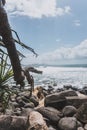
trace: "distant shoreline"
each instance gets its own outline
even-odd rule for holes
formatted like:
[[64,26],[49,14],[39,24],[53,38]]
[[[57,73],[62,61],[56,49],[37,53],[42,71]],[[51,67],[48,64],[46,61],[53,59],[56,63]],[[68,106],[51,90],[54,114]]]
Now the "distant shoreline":
[[87,68],[87,64],[67,64],[55,65],[43,64],[35,64],[31,65],[28,66],[40,67],[38,66],[48,67],[46,66],[53,67],[80,67]]

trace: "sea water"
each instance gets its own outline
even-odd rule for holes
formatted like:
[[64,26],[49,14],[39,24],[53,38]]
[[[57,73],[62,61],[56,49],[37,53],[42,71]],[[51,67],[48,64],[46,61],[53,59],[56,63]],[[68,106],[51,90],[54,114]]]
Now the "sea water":
[[42,71],[44,72],[40,75],[41,74],[33,74],[33,75],[35,82],[35,86],[38,86],[39,85],[47,87],[49,85],[54,85],[55,88],[60,88],[64,86],[65,85],[73,85],[71,86],[82,88],[82,87],[87,86],[87,66],[85,65],[77,66],[73,65],[75,66],[71,65],[73,66],[41,66],[37,67],[37,69]]

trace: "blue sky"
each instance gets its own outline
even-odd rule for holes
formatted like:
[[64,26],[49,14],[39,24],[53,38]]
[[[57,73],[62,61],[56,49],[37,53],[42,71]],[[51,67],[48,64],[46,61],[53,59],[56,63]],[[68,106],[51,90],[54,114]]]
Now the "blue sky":
[[26,56],[26,60],[25,58],[23,62],[25,64],[38,63],[43,64],[68,64],[87,63],[87,18],[86,14],[87,10],[86,4],[87,6],[87,0],[7,0],[7,4],[6,7],[5,7],[8,13],[10,22],[12,28],[17,31],[20,37],[21,41],[25,43],[29,46],[33,48],[39,55],[37,59],[29,52],[18,47]]

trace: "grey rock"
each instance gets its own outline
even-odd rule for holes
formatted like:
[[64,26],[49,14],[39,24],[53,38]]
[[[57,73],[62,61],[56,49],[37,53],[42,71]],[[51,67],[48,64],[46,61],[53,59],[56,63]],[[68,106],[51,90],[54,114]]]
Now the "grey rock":
[[73,106],[65,106],[63,110],[62,111],[63,115],[66,116],[72,117],[77,111],[77,109]]
[[61,95],[67,97],[74,96],[78,96],[76,92],[77,91],[75,91],[71,89],[70,89],[68,90],[67,90],[60,92]]
[[76,114],[76,118],[83,123],[87,123],[87,102],[85,103],[82,104],[82,105],[78,110]]
[[30,113],[29,118],[29,122],[30,126],[29,126],[28,130],[48,130],[48,128],[45,121],[44,121],[43,117],[39,112],[33,111],[31,112]]
[[6,116],[2,115],[0,117],[0,130],[10,130],[10,125],[12,121],[12,117],[10,116],[8,116],[4,115]]
[[71,97],[66,97],[66,103],[67,101],[66,105],[68,106],[69,105],[75,106],[73,107],[79,108],[83,103],[87,102],[87,96],[83,97],[79,96],[73,96]]
[[13,111],[9,109],[6,109],[5,112],[6,115],[13,115]]
[[34,108],[34,106],[35,108],[34,103],[30,102],[31,103],[26,103],[24,106],[24,108]]
[[21,97],[21,96],[17,96],[16,99],[17,103],[18,102],[23,99]]
[[49,130],[56,130],[56,128],[54,128],[54,127],[50,125],[49,128]]
[[12,104],[15,108],[20,106],[19,105],[17,102],[16,102],[12,102]]
[[54,108],[50,107],[39,107],[41,108],[37,108],[36,110],[41,113],[44,117],[49,119],[51,122],[56,123],[61,119],[59,118],[63,116],[63,114],[61,112]]
[[72,89],[72,85],[64,85],[63,88],[66,89]]
[[84,130],[84,128],[82,127],[78,127],[77,130]]
[[45,107],[49,107],[47,106],[52,107],[53,107],[60,110],[61,109],[65,107],[66,103],[66,98],[62,96],[59,94],[51,94],[47,96],[46,97],[44,101],[44,102]]
[[79,121],[77,119],[77,127],[83,127],[83,124]]
[[44,102],[45,106],[50,106],[55,108],[60,109],[64,108],[66,105],[66,95],[67,97],[70,96],[77,96],[76,92],[72,90],[67,90],[65,91],[60,92],[52,94],[51,94],[47,96],[46,97]]
[[35,107],[39,105],[39,102],[35,96],[32,96],[30,99],[30,101],[34,103]]
[[76,118],[72,117],[65,117],[61,119],[60,120],[58,124],[58,125],[61,130],[77,130],[77,122]]
[[0,113],[3,113],[4,111],[4,110],[1,106],[0,108]]
[[87,130],[87,124],[85,124],[84,129],[85,130]]
[[[10,130],[27,130],[29,123],[28,122],[28,118],[24,117],[21,117],[13,116],[12,119],[10,126]],[[5,130],[7,130],[6,128]]]
[[29,103],[30,102],[29,98],[27,98],[24,96],[21,97],[21,98],[24,102]]
[[13,115],[17,116],[21,116],[21,112],[22,111],[18,110],[14,112],[13,111]]
[[18,101],[19,107],[24,107],[24,106],[26,103],[21,99],[19,100]]
[[25,117],[29,116],[31,111],[34,111],[34,109],[30,108],[22,108],[21,115],[22,116],[27,116]]

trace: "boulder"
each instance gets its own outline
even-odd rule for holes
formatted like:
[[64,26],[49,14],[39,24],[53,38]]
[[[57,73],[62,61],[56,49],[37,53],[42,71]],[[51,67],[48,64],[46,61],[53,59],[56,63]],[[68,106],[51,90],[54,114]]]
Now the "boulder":
[[48,128],[45,121],[44,121],[43,117],[39,112],[33,111],[30,113],[29,119],[29,123],[30,125],[28,129],[29,130],[48,130]]
[[6,115],[13,115],[13,111],[10,109],[6,109],[5,112]]
[[25,103],[22,99],[23,98],[18,96],[16,99],[16,102],[20,105],[18,106],[22,107],[26,104]]
[[72,89],[72,85],[68,85],[70,84],[66,85],[63,85],[63,88],[69,90],[67,89]]
[[77,109],[73,106],[65,106],[62,111],[63,115],[68,117],[72,117],[77,111]]
[[59,109],[59,110],[65,107],[66,105],[66,98],[64,97],[68,96],[66,97],[71,96],[77,96],[76,92],[72,90],[65,90],[67,91],[63,91],[58,93],[51,94],[47,96],[46,97],[44,101],[44,105],[47,106],[53,107]]
[[[83,127],[83,124],[79,121],[77,119],[77,127]],[[74,117],[75,117],[75,116],[74,115]]]
[[31,108],[22,108],[21,115],[21,116],[25,116],[26,117],[30,115],[30,111],[31,112],[35,110]]
[[54,127],[50,125],[49,128],[49,130],[56,130],[56,128],[54,128]]
[[15,101],[11,103],[13,104],[12,105],[14,108],[19,107],[19,104]]
[[87,97],[86,95],[78,91],[77,90],[77,95],[80,97],[84,98]]
[[76,118],[83,123],[87,123],[87,102],[85,103],[82,104],[82,105],[78,110],[76,114]]
[[29,99],[30,97],[30,92],[26,90],[18,93],[19,97],[23,96]]
[[82,127],[78,127],[77,130],[84,130],[84,128]]
[[30,102],[29,98],[25,97],[26,96],[21,96],[21,98],[24,102],[29,103]]
[[[26,117],[22,117],[14,116],[12,117],[12,121],[10,125],[10,130],[27,130],[29,125],[28,120]],[[7,130],[6,128],[5,130]]]
[[58,124],[58,127],[62,130],[77,130],[77,121],[75,117],[65,117],[61,119],[60,120]]
[[13,115],[17,116],[21,116],[21,111],[19,110],[17,110],[13,112]]
[[10,130],[10,125],[12,121],[12,117],[11,116],[7,116],[1,115],[0,118],[0,130]]
[[39,101],[38,101],[37,97],[33,96],[31,98],[30,96],[30,101],[33,102],[35,107],[39,105]]
[[37,111],[41,113],[44,117],[48,119],[53,123],[57,123],[60,119],[61,116],[62,118],[63,114],[61,112],[54,108],[50,107],[39,107],[41,108],[37,108]]
[[66,103],[67,107],[69,105],[71,105],[77,108],[78,109],[83,103],[87,102],[87,96],[84,97],[80,96],[82,97],[78,96],[73,96],[71,97],[66,97]]
[[24,108],[34,108],[34,103],[30,102],[31,103],[26,103],[24,106]]
[[0,130],[27,130],[28,126],[27,118],[25,117],[9,116],[4,115],[0,116]]
[[81,90],[82,93],[86,95],[87,95],[87,86],[84,86]]
[[85,130],[87,130],[87,124],[85,124],[84,129]]
[[76,92],[77,91],[75,91],[71,89],[67,90],[66,90],[59,93],[60,94],[63,96],[67,97],[74,96],[78,96]]

